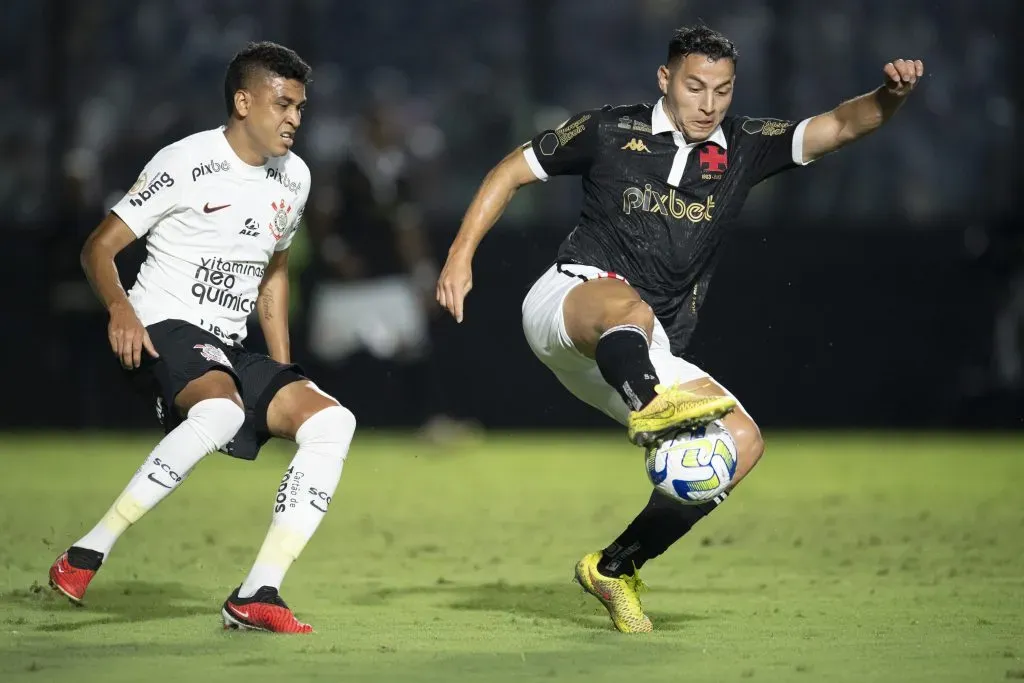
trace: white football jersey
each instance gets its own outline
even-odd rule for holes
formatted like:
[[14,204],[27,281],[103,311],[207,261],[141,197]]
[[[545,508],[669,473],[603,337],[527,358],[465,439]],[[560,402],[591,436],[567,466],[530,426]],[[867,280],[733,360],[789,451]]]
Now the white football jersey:
[[306,164],[294,153],[268,159],[264,166],[253,166],[240,161],[226,140],[223,127],[191,135],[160,150],[148,163],[128,194],[111,209],[127,224],[137,237],[148,236],[147,255],[128,297],[144,326],[175,318],[194,324],[227,341],[241,341],[246,337],[246,319],[255,306],[258,288],[273,253],[289,248],[309,195],[310,173]]

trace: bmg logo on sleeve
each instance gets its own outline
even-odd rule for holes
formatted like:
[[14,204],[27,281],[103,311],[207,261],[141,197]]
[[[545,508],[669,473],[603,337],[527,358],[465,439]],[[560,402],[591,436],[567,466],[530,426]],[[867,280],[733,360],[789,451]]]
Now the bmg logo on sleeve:
[[129,191],[130,198],[129,202],[132,206],[141,207],[147,201],[163,188],[173,186],[175,182],[173,178],[167,171],[162,171],[152,182],[148,182],[146,173],[141,174],[136,182]]

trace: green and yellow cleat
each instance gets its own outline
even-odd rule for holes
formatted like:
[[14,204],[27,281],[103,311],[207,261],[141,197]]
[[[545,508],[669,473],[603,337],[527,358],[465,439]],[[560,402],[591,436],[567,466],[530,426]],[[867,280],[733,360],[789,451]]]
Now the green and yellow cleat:
[[615,578],[603,575],[598,570],[597,566],[603,554],[599,551],[587,555],[578,562],[575,569],[575,578],[583,589],[597,598],[607,610],[616,629],[624,633],[644,633],[653,631],[652,621],[643,613],[642,605],[637,593],[647,589],[636,572],[631,576],[625,575]]
[[628,438],[634,444],[643,447],[654,445],[659,439],[677,429],[693,429],[710,423],[730,413],[737,405],[736,399],[730,396],[712,395],[705,396],[686,391],[676,386],[668,387],[659,384],[655,389],[657,396],[639,411],[630,412],[628,419]]

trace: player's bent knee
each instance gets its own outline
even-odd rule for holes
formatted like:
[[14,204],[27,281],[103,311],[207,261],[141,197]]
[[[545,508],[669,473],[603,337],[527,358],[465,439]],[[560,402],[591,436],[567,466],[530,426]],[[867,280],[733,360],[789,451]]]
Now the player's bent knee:
[[296,431],[295,441],[302,448],[313,448],[326,455],[345,458],[349,444],[353,438],[356,427],[356,418],[350,410],[340,405],[336,404],[320,410],[303,421]]
[[740,452],[740,457],[747,462],[747,470],[754,467],[763,455],[765,448],[765,442],[757,425],[752,421],[745,421],[741,426],[732,430],[733,437]]
[[732,438],[737,450],[737,468],[733,480],[733,486],[739,483],[746,476],[762,457],[765,448],[764,441],[759,428],[746,412],[741,409],[735,411],[724,418],[723,422]]
[[653,310],[650,305],[638,298],[613,301],[605,308],[603,316],[597,323],[594,331],[598,338],[609,330],[624,326],[634,326],[644,330],[649,338],[653,332],[655,318]]
[[761,433],[755,424],[754,429],[754,434],[751,438],[750,444],[749,446],[752,460],[755,465],[760,460],[764,453],[765,449],[765,442]]
[[612,328],[624,325],[636,325],[650,335],[653,329],[655,320],[653,309],[641,299],[638,293],[626,283],[613,279],[599,279],[580,284],[569,292],[563,304],[563,315],[567,332],[574,345],[585,355],[591,358],[601,335]]
[[239,405],[232,400],[221,397],[202,399],[189,409],[185,423],[194,430],[206,446],[208,452],[219,449],[231,441],[243,424],[245,417],[245,412]]
[[653,329],[655,317],[654,312],[651,306],[642,300],[638,299],[627,304],[620,313],[616,321],[610,321],[609,327],[627,324],[635,325],[644,329],[649,333]]

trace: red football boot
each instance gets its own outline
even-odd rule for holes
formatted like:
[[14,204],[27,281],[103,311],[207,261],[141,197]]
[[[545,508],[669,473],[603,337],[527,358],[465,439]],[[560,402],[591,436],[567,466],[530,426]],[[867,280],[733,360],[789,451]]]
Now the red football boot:
[[54,562],[49,571],[49,585],[55,590],[63,594],[76,604],[80,604],[88,586],[100,567],[103,555],[97,551],[81,548],[71,547]]
[[314,632],[310,625],[298,621],[292,612],[281,598],[277,589],[269,586],[263,586],[253,596],[240,599],[236,588],[222,606],[222,616],[225,629],[253,630],[280,633],[290,633],[301,634]]

